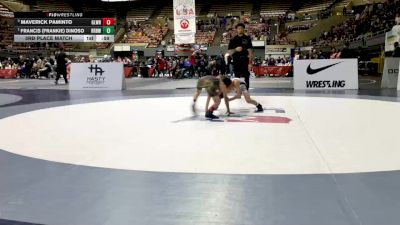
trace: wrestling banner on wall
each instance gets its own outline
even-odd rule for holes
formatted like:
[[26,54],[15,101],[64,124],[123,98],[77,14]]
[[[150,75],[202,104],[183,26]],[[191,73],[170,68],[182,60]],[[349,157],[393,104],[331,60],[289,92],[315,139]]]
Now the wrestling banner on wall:
[[173,3],[174,25],[174,29],[176,44],[187,44],[196,43],[194,38],[196,31],[196,21],[195,0],[174,0]]

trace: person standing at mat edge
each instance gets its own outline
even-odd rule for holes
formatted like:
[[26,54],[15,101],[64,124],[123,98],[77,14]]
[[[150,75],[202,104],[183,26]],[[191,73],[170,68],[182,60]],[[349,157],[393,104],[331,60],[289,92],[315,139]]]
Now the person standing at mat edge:
[[67,73],[67,58],[63,48],[60,48],[60,52],[57,54],[56,59],[57,65],[56,70],[57,74],[55,82],[56,85],[58,85],[58,80],[59,80],[61,75],[63,75],[64,81],[65,79],[65,84],[68,84]]
[[236,25],[236,29],[238,34],[230,40],[228,48],[228,53],[233,59],[233,65],[234,73],[236,78],[244,78],[248,90],[250,87],[250,72],[248,72],[252,70],[253,49],[252,42],[250,36],[244,34],[245,26],[242,22]]

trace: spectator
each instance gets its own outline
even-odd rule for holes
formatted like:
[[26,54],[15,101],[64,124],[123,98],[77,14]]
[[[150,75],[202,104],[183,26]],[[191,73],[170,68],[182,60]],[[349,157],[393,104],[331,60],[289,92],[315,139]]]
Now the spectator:
[[205,76],[207,75],[207,71],[206,69],[208,62],[206,60],[205,56],[201,56],[201,59],[199,61],[197,65],[199,76],[200,77]]
[[336,59],[341,58],[338,56],[340,56],[339,52],[337,52],[336,48],[332,48],[332,52],[330,56],[330,59]]
[[218,74],[220,74],[225,75],[226,71],[225,70],[226,66],[223,53],[222,52],[217,56],[216,61],[216,69]]
[[350,49],[350,45],[349,42],[346,42],[345,46],[342,50],[340,57],[344,59],[347,58],[357,58],[353,50]]
[[183,70],[181,72],[181,77],[190,77],[194,75],[192,73],[191,75],[192,65],[190,59],[190,57],[188,57],[188,59],[187,57],[183,63]]
[[162,57],[158,57],[160,58],[157,58],[156,62],[157,72],[157,76],[161,77],[165,77],[163,76],[167,75],[167,64],[164,58]]
[[38,73],[39,77],[44,78],[42,77],[46,78],[49,78],[49,74],[52,72],[52,68],[50,63],[46,60],[44,60],[44,65],[43,67],[39,69]]

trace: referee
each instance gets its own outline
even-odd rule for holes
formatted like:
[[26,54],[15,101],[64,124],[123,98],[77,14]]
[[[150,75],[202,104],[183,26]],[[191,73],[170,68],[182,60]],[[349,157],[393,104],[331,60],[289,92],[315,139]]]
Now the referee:
[[252,70],[253,49],[252,42],[250,36],[244,35],[245,26],[242,22],[236,25],[236,29],[238,34],[230,40],[228,48],[228,53],[233,59],[233,65],[235,77],[240,78],[244,78],[245,82],[248,90],[250,86],[250,72],[248,72]]
[[67,61],[66,59],[67,57],[65,53],[63,48],[60,48],[60,52],[57,54],[56,59],[57,65],[56,70],[57,74],[55,82],[56,85],[58,85],[58,81],[60,78],[62,74],[65,81],[65,84],[68,84],[67,71],[67,67],[66,65]]

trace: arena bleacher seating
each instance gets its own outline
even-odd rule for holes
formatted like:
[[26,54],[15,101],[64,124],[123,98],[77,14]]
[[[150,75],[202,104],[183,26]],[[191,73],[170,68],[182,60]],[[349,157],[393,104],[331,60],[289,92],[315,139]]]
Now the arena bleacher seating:
[[164,6],[161,10],[158,16],[158,17],[167,18],[173,18],[173,5],[171,4],[167,4],[169,5]]
[[92,2],[88,2],[84,1],[82,5],[82,11],[85,12],[97,12],[101,14],[107,13],[107,15],[116,15],[117,13],[117,9],[114,7],[110,7],[109,3],[104,2],[100,2],[96,3],[96,4]]
[[[127,16],[127,21],[130,22],[136,21],[137,22],[141,22],[149,20],[149,19],[153,13],[155,11],[156,7],[155,5],[142,5],[144,6],[133,7],[128,11]],[[172,11],[171,12],[172,14]]]
[[148,23],[140,23],[142,24],[136,26],[134,25],[130,26],[129,30],[128,31],[123,40],[123,42],[127,43],[138,44],[148,44],[147,48],[148,47],[151,48],[155,48],[159,46],[161,42],[166,35],[168,31],[168,27],[161,27],[157,25],[158,26]]
[[332,0],[309,0],[311,1],[306,1],[303,5],[298,11],[299,14],[315,14],[325,10],[333,4],[335,2]]
[[337,11],[343,10],[343,8],[348,7],[352,0],[342,0],[338,2],[335,4],[335,7]]
[[[251,22],[247,24],[247,32],[253,40],[260,40],[265,41],[269,40],[270,36],[270,29],[268,25],[264,23],[262,23],[258,21],[251,21]],[[236,30],[232,29],[229,29],[221,35],[223,35],[221,42],[221,44],[228,44],[230,39],[236,35]]]
[[14,16],[14,13],[11,11],[6,7],[4,5],[0,3],[0,17],[11,18],[15,17]]
[[8,18],[9,17],[4,17],[0,16],[0,49],[11,48],[12,48],[13,44],[13,34],[14,30],[10,23],[13,21]]
[[355,18],[352,18],[337,26],[332,27],[329,31],[326,31],[319,37],[318,42],[319,45],[330,45],[355,40],[360,40],[368,36],[372,36],[377,33],[381,33],[390,30],[395,24],[395,17],[400,7],[394,3],[378,3],[361,6],[357,9]]
[[264,17],[274,17],[285,16],[286,12],[290,10],[291,6],[291,2],[283,1],[273,0],[271,1],[263,1],[261,4],[260,11],[260,15]]
[[204,32],[198,31],[195,36],[196,44],[207,45],[211,45],[213,43],[216,33],[216,31],[210,31]]
[[1,0],[0,2],[1,2],[3,6],[9,9],[9,11],[13,12],[24,11],[28,11],[30,10],[30,6],[24,3],[27,3],[21,0]]
[[214,2],[211,6],[209,13],[211,15],[229,15],[227,16],[233,15],[233,16],[237,15],[241,15],[242,11],[245,14],[251,14],[253,8],[253,4],[252,2],[248,0],[243,0],[245,1],[229,1],[231,2],[220,1]]
[[73,9],[67,2],[55,0],[37,0],[35,5],[33,5],[33,7],[35,11],[52,12],[56,11],[65,12],[73,12]]

